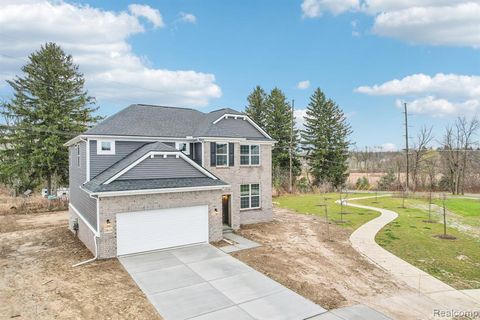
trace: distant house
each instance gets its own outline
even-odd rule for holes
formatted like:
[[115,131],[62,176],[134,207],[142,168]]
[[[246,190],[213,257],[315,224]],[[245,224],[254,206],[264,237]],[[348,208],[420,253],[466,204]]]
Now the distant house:
[[88,248],[100,258],[106,258],[146,251],[220,240],[225,229],[238,229],[240,225],[272,220],[271,150],[274,140],[245,114],[229,109],[222,109],[206,113],[191,109],[136,104],[128,107],[66,143],[70,153],[70,228],[75,231]]

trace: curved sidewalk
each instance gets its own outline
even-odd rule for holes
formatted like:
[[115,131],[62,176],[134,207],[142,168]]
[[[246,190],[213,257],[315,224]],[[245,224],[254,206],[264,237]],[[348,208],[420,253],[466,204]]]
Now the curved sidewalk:
[[351,243],[354,248],[374,263],[390,273],[396,278],[404,282],[419,292],[413,297],[397,297],[398,302],[402,302],[408,307],[418,309],[418,312],[429,317],[434,317],[434,309],[447,310],[464,310],[474,311],[480,309],[480,300],[473,296],[457,290],[425,272],[415,267],[384,249],[375,242],[375,235],[386,225],[398,217],[396,212],[389,210],[373,207],[350,203],[351,201],[374,197],[350,198],[344,204],[350,206],[365,209],[373,210],[381,213],[380,216],[366,223],[353,232],[350,238]]

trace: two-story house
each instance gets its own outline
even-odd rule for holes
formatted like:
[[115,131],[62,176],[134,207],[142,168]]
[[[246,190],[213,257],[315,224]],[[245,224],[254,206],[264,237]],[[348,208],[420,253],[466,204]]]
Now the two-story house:
[[246,115],[231,109],[222,109],[206,113],[191,109],[137,104],[129,106],[96,126],[66,143],[70,156],[70,228],[98,258],[106,258],[146,251],[220,240],[225,226],[237,230],[241,225],[272,220],[271,150],[274,143],[271,137]]

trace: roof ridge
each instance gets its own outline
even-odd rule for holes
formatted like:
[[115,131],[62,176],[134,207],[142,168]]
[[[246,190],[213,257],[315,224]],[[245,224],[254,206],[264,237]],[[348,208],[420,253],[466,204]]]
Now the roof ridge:
[[224,110],[229,110],[241,113],[243,113],[243,112],[235,110],[235,109],[229,107],[225,107],[223,108],[222,108],[210,111],[209,113],[212,113]]
[[133,105],[142,106],[150,107],[165,108],[177,109],[190,110],[196,111],[201,113],[204,113],[198,110],[193,108],[184,107],[170,106],[162,105],[146,104],[142,103],[138,103]]

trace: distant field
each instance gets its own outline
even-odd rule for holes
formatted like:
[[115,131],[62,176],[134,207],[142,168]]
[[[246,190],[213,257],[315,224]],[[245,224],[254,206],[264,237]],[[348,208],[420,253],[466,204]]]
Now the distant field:
[[[427,204],[426,200],[412,199],[405,199],[406,208],[401,208],[402,199],[387,197],[389,198],[379,198],[379,202],[375,204],[373,199],[354,201],[356,203],[393,210],[399,214],[398,218],[383,228],[376,236],[376,242],[389,251],[421,269],[458,289],[465,289],[480,288],[480,240],[472,237],[468,234],[449,227],[447,229],[447,233],[456,237],[456,240],[442,240],[435,236],[443,233],[443,226],[442,222],[428,223],[424,222],[428,217],[428,211],[420,208],[413,208],[420,203]],[[448,199],[448,208],[453,211],[458,210],[467,216],[476,215],[469,210],[476,207],[477,203],[471,203],[465,199]]]
[[[329,193],[324,196],[323,194],[288,195],[278,197],[273,199],[280,207],[290,209],[303,214],[316,215],[321,217],[325,217],[325,208],[323,205],[325,202],[324,197],[327,197],[326,202],[330,221],[339,225],[351,228],[354,230],[363,224],[380,215],[375,211],[373,211],[343,206],[343,210],[347,213],[343,215],[344,224],[340,222],[341,218],[341,205],[334,202],[340,199],[340,195],[337,193]],[[372,196],[372,194],[349,194],[347,200],[350,198],[366,196]]]

